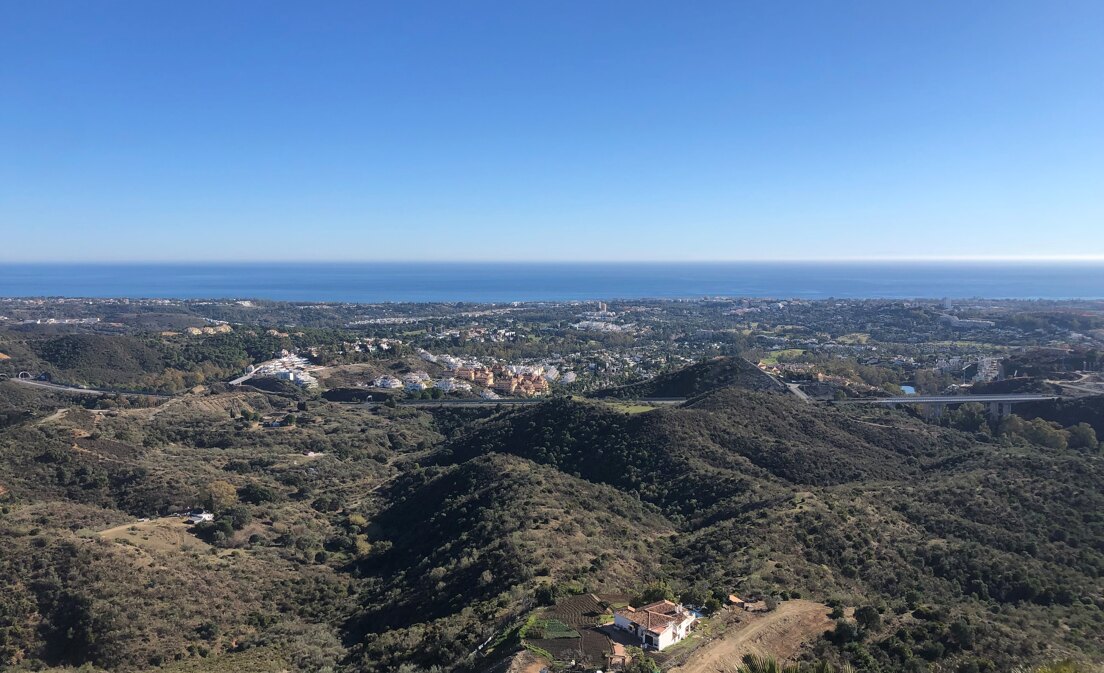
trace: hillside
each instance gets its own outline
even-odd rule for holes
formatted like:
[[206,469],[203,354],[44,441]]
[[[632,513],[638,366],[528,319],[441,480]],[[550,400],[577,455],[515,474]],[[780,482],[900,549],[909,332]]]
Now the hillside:
[[642,399],[647,398],[689,398],[720,388],[733,386],[748,390],[781,392],[786,389],[777,381],[748,361],[739,357],[717,357],[697,364],[659,375],[650,380],[614,388],[608,388],[594,392],[590,396],[596,398]]
[[[1103,461],[1073,451],[1045,452],[1035,447],[976,443],[970,436],[915,421],[893,411],[853,413],[812,406],[789,397],[727,389],[708,394],[688,406],[626,416],[596,404],[561,401],[506,413],[483,424],[478,431],[448,443],[441,457],[454,462],[498,452],[527,457],[590,481],[615,485],[661,507],[680,528],[665,556],[665,577],[686,591],[794,594],[851,605],[880,604],[887,622],[903,629],[838,642],[888,670],[902,670],[914,657],[918,662],[992,660],[1008,662],[1033,655],[1040,641],[1051,654],[1103,654],[1096,633],[1104,565]],[[821,658],[839,656],[827,640],[816,647]],[[902,632],[912,645],[901,650]]]
[[988,382],[975,382],[970,387],[970,394],[1012,394],[1035,393],[1051,395],[1060,395],[1062,391],[1060,386],[1050,383],[1040,378],[1026,377],[1018,377]]
[[1066,427],[1082,422],[1086,423],[1093,427],[1099,437],[1104,437],[1104,396],[1090,396],[1078,398],[1028,403],[1016,406],[1016,414],[1028,419],[1041,418],[1059,423]]
[[[967,434],[885,409],[816,405],[785,395],[731,386],[697,394],[687,404],[631,413],[602,400],[559,398],[526,407],[431,410],[348,405],[219,386],[148,406],[128,406],[127,400],[81,400],[0,383],[11,424],[0,429],[0,534],[6,545],[0,560],[0,656],[7,667],[90,666],[97,670],[228,670],[255,660],[276,661],[295,672],[485,671],[491,662],[477,652],[485,642],[498,658],[518,647],[517,627],[534,608],[581,593],[602,592],[633,596],[657,586],[700,606],[736,593],[777,601],[788,598],[877,611],[879,626],[856,631],[834,619],[829,637],[812,639],[796,656],[855,663],[870,671],[1006,670],[1027,660],[1104,658],[1099,636],[1104,597],[1104,458],[1086,451],[1043,449],[1014,438]],[[195,506],[209,507],[216,520],[192,528],[168,514]]]
[[789,484],[826,485],[869,479],[904,478],[917,472],[923,461],[943,459],[946,451],[965,451],[971,443],[960,435],[895,416],[893,424],[878,424],[846,411],[811,405],[791,397],[726,388],[707,395],[682,408],[665,408],[628,416],[597,403],[560,400],[509,413],[484,423],[477,431],[444,446],[443,460],[461,461],[493,451],[518,455],[598,483],[606,483],[638,494],[643,499],[674,511],[700,515],[727,498],[746,495],[751,490],[769,491]]
[[[386,670],[387,661],[409,657],[426,665],[439,664],[471,650],[506,619],[517,618],[532,601],[533,591],[543,586],[550,594],[573,586],[593,591],[631,586],[657,577],[656,552],[664,547],[674,528],[658,511],[617,490],[581,480],[521,458],[494,453],[450,467],[436,467],[413,471],[392,482],[380,495],[386,506],[372,519],[371,552],[356,565],[372,587],[365,599],[365,609],[352,626],[358,640],[366,633],[387,633],[368,641],[361,655],[364,670]],[[395,643],[421,634],[427,629],[453,634],[452,651],[395,651]],[[446,642],[436,642],[433,648],[446,648]]]
[[250,363],[270,359],[290,345],[288,341],[254,329],[194,337],[172,333],[98,334],[83,333],[61,334],[0,330],[0,349],[11,356],[0,372],[12,375],[26,370],[34,375],[44,374],[55,382],[96,388],[175,393],[212,380],[225,380],[239,373]]

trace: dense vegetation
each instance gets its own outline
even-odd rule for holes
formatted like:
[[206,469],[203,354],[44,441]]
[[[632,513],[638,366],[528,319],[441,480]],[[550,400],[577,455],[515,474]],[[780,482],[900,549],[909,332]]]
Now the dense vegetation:
[[721,387],[734,386],[754,390],[781,390],[781,385],[743,357],[716,357],[691,366],[664,373],[647,381],[596,391],[590,395],[596,398],[608,397],[630,399],[655,398],[689,398]]
[[[732,591],[776,600],[801,596],[835,606],[835,627],[806,654],[807,659],[864,671],[1001,671],[1067,657],[1096,662],[1104,655],[1104,457],[1074,440],[1082,411],[1063,407],[1060,424],[1019,419],[992,428],[978,409],[963,408],[938,426],[900,411],[815,405],[775,391],[773,382],[743,360],[709,360],[638,389],[652,396],[692,396],[686,405],[627,414],[619,402],[558,398],[532,407],[424,410],[340,404],[306,393],[230,390],[217,386],[158,404],[136,397],[79,400],[0,381],[0,540],[0,665],[15,670],[87,666],[94,670],[487,671],[480,644],[508,646],[532,608],[580,592],[659,592],[714,609]],[[61,372],[94,371],[119,354],[110,343],[63,340],[39,351]],[[221,371],[280,344],[265,337],[204,341],[204,358]],[[176,369],[171,351],[127,342],[131,366]],[[163,514],[206,506],[215,520],[190,527]]]
[[[17,340],[14,334],[0,334],[0,346],[17,356],[20,369],[29,371],[36,376],[43,374],[58,383],[116,390],[178,393],[198,385],[229,379],[242,373],[248,365],[278,357],[283,350],[301,348],[309,344],[318,354],[316,358],[319,362],[356,362],[374,359],[380,356],[363,353],[348,354],[340,347],[351,334],[333,329],[311,329],[290,333],[244,327],[230,332],[192,336],[171,332],[157,334],[111,335],[88,333],[53,335],[30,335]],[[400,354],[397,347],[383,354],[388,358],[395,358]]]
[[991,671],[1046,653],[1092,652],[1099,656],[1099,633],[1104,624],[1099,580],[1104,572],[1103,464],[1097,454],[1056,447],[1042,448],[1023,435],[980,444],[970,436],[908,420],[895,412],[859,416],[813,407],[779,396],[728,389],[707,395],[689,407],[629,416],[592,404],[563,401],[508,414],[449,444],[442,455],[456,462],[494,451],[515,454],[595,482],[612,484],[660,507],[680,533],[665,550],[667,578],[686,596],[724,595],[729,589],[784,597],[795,594],[874,610],[878,622],[859,629],[843,618],[834,635],[821,644],[820,657],[852,661],[862,670],[923,670],[935,664]]

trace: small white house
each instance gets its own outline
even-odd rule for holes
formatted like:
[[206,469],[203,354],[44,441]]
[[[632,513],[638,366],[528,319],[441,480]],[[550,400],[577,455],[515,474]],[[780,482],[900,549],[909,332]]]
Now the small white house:
[[201,510],[194,510],[185,517],[185,522],[190,525],[195,525],[204,522],[214,521],[214,514]]
[[662,650],[671,645],[680,641],[689,634],[691,626],[696,620],[696,616],[681,605],[666,600],[662,600],[636,609],[630,607],[615,611],[614,620],[614,627],[630,632],[638,638],[643,648]]

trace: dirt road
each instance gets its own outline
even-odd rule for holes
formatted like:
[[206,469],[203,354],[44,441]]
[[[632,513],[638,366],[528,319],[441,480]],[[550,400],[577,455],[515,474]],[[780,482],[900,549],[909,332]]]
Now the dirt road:
[[832,627],[832,622],[828,617],[829,609],[822,604],[804,600],[784,601],[772,612],[751,616],[746,623],[732,627],[718,638],[702,646],[692,654],[686,663],[681,666],[671,669],[671,673],[725,673],[736,670],[745,655],[750,654],[772,656],[781,660],[792,658],[803,644],[817,637]]
[[123,524],[97,533],[102,539],[127,543],[147,550],[173,552],[190,549],[205,550],[209,548],[208,544],[196,538],[188,532],[189,525],[181,517],[164,517],[142,522],[137,521]]

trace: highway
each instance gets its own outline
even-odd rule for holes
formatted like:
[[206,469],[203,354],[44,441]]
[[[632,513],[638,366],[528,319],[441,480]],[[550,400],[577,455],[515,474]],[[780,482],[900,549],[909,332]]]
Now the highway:
[[[476,398],[398,401],[398,406],[405,407],[425,408],[440,407],[454,407],[505,406],[522,406],[539,404],[554,399],[549,397],[534,397],[532,398],[510,398],[488,399]],[[632,400],[625,400],[609,398],[594,401],[602,401],[637,404],[672,405],[678,405],[685,402],[685,398],[656,398]],[[381,402],[372,401],[365,403],[370,406],[380,406]]]
[[144,392],[124,390],[106,390],[76,387],[29,379],[10,378],[9,381],[23,385],[38,387],[53,391],[81,395],[99,396],[108,395],[138,395],[162,399],[168,399],[172,396]]
[[831,401],[830,403],[837,404],[954,404],[973,402],[982,403],[1011,403],[1041,401],[1060,399],[1061,395],[1052,395],[1023,393],[1021,394],[960,395],[945,396],[917,395],[877,398],[857,398]]

